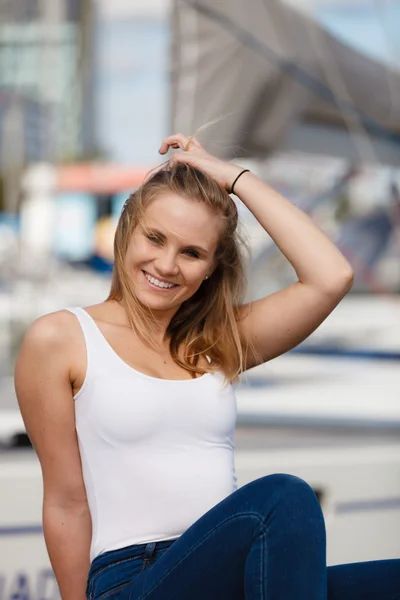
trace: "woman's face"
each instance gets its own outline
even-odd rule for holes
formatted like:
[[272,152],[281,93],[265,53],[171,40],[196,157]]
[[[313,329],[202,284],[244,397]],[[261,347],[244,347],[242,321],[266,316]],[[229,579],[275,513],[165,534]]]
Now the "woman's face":
[[204,278],[212,272],[214,265],[214,257],[222,227],[222,219],[203,203],[187,199],[172,193],[163,193],[149,203],[144,213],[143,224],[139,223],[132,234],[128,247],[124,263],[133,285],[133,291],[141,303],[151,308],[153,312],[160,311],[171,318],[181,304],[193,295],[203,283]]

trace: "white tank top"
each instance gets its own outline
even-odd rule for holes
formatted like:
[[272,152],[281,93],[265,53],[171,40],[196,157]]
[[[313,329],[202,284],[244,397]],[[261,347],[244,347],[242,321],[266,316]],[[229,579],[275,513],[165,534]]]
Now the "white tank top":
[[237,488],[234,460],[234,445],[233,438],[237,415],[237,406],[234,391],[231,385],[223,387],[223,375],[208,373],[195,379],[177,380],[165,380],[141,373],[124,362],[111,347],[90,315],[81,307],[66,308],[76,315],[83,331],[87,353],[87,370],[83,385],[74,397],[76,426],[84,480],[92,522],[91,561],[101,553],[130,545],[178,538],[191,524]]

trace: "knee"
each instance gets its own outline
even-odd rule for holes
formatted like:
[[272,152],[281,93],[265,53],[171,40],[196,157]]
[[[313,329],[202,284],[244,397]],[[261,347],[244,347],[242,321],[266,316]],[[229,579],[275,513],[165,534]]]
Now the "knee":
[[309,515],[316,519],[323,520],[323,514],[319,502],[313,489],[307,482],[299,477],[290,474],[280,473],[265,476],[259,479],[267,487],[266,494],[274,494],[278,506],[286,511],[292,512],[296,512],[298,516],[303,515]]
[[290,474],[278,473],[261,477],[247,484],[238,490],[238,500],[240,497],[240,508],[247,511],[257,512],[261,520],[260,531],[267,529],[270,535],[275,535],[284,540],[290,539],[294,543],[298,543],[300,547],[314,538],[316,544],[322,547],[326,542],[325,522],[319,502],[311,486],[305,480]]
[[295,475],[284,473],[275,473],[260,478],[272,483],[275,488],[282,491],[286,495],[293,495],[304,494],[316,498],[315,494],[311,486],[303,479]]
[[313,548],[317,548],[319,553],[323,552],[326,545],[326,532],[324,516],[318,499],[312,488],[305,480],[293,475],[278,473],[270,476],[273,487],[273,509],[266,517],[264,522],[266,527],[273,531],[284,540],[290,540],[290,544],[293,551],[302,552],[306,547],[308,552]]

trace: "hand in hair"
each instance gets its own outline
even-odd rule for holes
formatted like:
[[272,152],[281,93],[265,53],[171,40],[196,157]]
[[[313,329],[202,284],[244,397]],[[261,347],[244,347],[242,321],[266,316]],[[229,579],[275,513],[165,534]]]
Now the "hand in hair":
[[221,187],[229,192],[233,182],[237,176],[243,169],[237,165],[219,159],[208,153],[201,144],[195,137],[188,137],[179,133],[164,138],[159,151],[160,154],[166,154],[170,148],[176,149],[180,149],[184,152],[175,153],[169,160],[167,165],[171,166],[177,162],[185,163],[201,170],[214,179]]

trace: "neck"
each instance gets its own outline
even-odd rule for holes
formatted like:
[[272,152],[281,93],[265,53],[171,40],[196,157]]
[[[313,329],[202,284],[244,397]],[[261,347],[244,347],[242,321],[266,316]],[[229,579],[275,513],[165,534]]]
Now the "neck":
[[[169,336],[167,336],[167,329],[173,315],[171,316],[158,316],[148,310],[148,315],[152,317],[153,325],[153,340],[159,345],[160,349],[165,347],[167,345],[169,348]],[[128,315],[124,301],[110,300],[109,302],[115,305],[116,311],[115,315],[119,325],[131,328],[131,325],[128,318]]]

